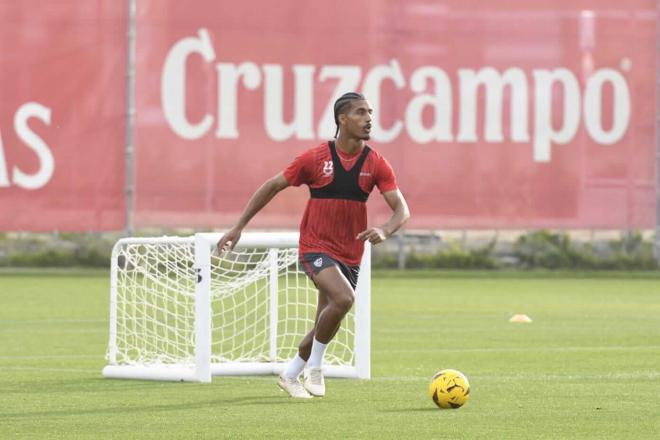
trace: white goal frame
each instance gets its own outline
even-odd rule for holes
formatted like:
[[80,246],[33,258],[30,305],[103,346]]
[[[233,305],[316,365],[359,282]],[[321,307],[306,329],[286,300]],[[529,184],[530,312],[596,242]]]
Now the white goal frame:
[[[233,362],[213,363],[211,356],[212,315],[211,308],[211,254],[222,233],[198,233],[193,236],[185,237],[145,237],[120,239],[113,248],[111,266],[109,342],[107,356],[108,364],[103,370],[103,376],[107,378],[178,381],[211,382],[213,375],[251,375],[280,374],[287,363],[278,361],[254,362]],[[117,359],[118,250],[123,244],[141,244],[177,243],[194,245],[194,269],[197,276],[194,295],[194,364],[118,364]],[[371,377],[370,359],[371,355],[371,245],[366,241],[354,303],[354,320],[353,365],[324,365],[325,376],[366,379]],[[250,248],[268,248],[274,259],[270,259],[269,291],[270,357],[275,360],[278,323],[278,282],[277,249],[297,248],[299,234],[288,232],[249,232],[243,234],[236,246],[236,250]]]

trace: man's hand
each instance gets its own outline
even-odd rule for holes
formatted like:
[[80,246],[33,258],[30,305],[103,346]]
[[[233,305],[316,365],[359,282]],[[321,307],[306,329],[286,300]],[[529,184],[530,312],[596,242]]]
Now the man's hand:
[[218,241],[216,249],[214,253],[217,255],[220,255],[227,250],[232,251],[236,245],[240,238],[242,233],[241,229],[234,227],[223,235],[219,241]]
[[369,240],[373,244],[377,244],[382,242],[387,239],[387,236],[383,229],[375,227],[373,227],[359,233],[356,238],[363,241]]

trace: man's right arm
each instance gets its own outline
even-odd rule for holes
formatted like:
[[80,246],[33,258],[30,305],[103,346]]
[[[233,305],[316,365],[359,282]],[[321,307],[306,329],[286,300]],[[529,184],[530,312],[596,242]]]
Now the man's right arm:
[[255,215],[272,200],[275,195],[290,185],[284,176],[283,172],[280,173],[266,181],[252,196],[235,226],[225,233],[218,242],[217,247],[218,253],[228,249],[233,250],[241,235],[243,229],[253,217]]

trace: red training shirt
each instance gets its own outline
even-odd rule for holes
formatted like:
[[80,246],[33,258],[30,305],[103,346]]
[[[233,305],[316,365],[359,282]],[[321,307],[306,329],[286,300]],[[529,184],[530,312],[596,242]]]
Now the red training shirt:
[[[364,243],[355,236],[367,228],[367,218],[366,203],[354,200],[310,198],[300,225],[299,251],[301,255],[310,252],[322,252],[348,265],[360,265]],[[332,183],[334,177],[333,162],[328,142],[325,142],[302,153],[284,170],[284,177],[291,186],[307,185],[311,188],[322,188]],[[398,189],[396,179],[392,168],[385,158],[372,149],[365,159],[359,175],[358,183],[361,190],[368,194],[377,186],[381,193]],[[344,169],[349,171],[358,160],[363,149],[352,155],[348,155],[337,149],[337,154]]]

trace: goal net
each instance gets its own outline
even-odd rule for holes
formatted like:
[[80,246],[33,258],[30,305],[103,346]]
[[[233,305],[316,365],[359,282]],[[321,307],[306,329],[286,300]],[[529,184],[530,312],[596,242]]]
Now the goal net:
[[[110,306],[110,334],[107,355],[108,364],[103,371],[105,377],[209,382],[212,375],[278,374],[296,353],[301,340],[313,327],[317,302],[317,290],[301,268],[298,259],[298,233],[244,233],[235,250],[218,256],[211,253],[221,234],[203,233],[188,237],[126,238],[118,241],[112,252]],[[328,347],[323,361],[327,376],[370,378],[370,247],[366,244],[354,307],[343,320],[340,330]]]

